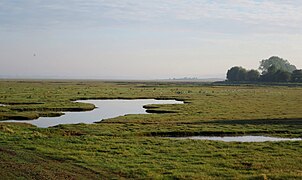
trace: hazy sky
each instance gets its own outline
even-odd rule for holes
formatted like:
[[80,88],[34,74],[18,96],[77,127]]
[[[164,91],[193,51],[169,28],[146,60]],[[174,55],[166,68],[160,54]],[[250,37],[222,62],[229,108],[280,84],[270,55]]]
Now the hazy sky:
[[298,67],[302,69],[302,1],[298,0],[175,0],[0,0],[0,76],[37,77],[72,77],[95,78],[120,78],[149,79],[179,77],[223,77],[227,69],[235,65],[240,65],[249,69],[258,68],[260,60],[268,58],[273,55],[277,55],[287,59]]

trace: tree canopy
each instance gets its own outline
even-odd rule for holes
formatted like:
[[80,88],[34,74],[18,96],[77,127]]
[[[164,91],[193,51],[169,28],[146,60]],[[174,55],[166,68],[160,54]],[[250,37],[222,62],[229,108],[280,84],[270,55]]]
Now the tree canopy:
[[238,66],[234,66],[236,67],[232,67],[229,71],[228,69],[227,75],[227,79],[230,81],[245,81],[246,77],[246,70],[243,68]]
[[240,66],[235,66],[228,70],[227,75],[227,80],[230,81],[239,82],[237,81],[260,82],[302,82],[302,70],[297,70],[295,65],[290,64],[289,61],[288,61],[276,56],[273,56],[268,59],[267,59],[260,61],[260,65],[259,69],[262,70],[262,74],[260,76],[260,72],[256,70],[247,70],[244,68]]
[[249,81],[258,81],[258,80],[260,76],[260,75],[259,71],[255,70],[249,70],[251,71],[247,71],[246,80]]
[[259,79],[260,73],[256,70],[246,70],[245,68],[237,66],[235,66],[228,70],[227,75],[227,79],[230,81],[257,81]]
[[297,69],[295,65],[290,64],[288,60],[283,59],[277,56],[273,56],[268,59],[265,59],[261,61],[260,62],[259,70],[263,71],[262,72],[262,74],[266,74],[271,66],[275,66],[276,69],[291,73],[295,70]]
[[292,77],[292,81],[295,82],[302,82],[302,70],[295,70],[294,72],[293,70]]

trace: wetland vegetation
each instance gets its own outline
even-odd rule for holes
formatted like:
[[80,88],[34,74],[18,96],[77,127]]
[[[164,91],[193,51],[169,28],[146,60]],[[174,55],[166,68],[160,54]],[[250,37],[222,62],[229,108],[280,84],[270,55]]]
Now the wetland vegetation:
[[[20,122],[32,124],[38,127],[43,127],[45,128],[61,124],[76,124],[81,123],[90,124],[94,123],[99,122],[104,119],[112,118],[129,114],[147,114],[148,112],[144,109],[144,105],[153,104],[182,104],[182,101],[168,100],[143,99],[124,100],[123,99],[108,99],[104,100],[83,100],[75,101],[75,103],[86,103],[93,104],[96,108],[90,111],[70,112],[65,112],[61,115],[57,117],[40,117],[34,120],[6,120],[3,122]],[[149,110],[157,113],[161,111],[153,110]],[[168,111],[163,111],[164,114]],[[151,108],[153,107],[145,106]]]
[[0,103],[6,106],[0,106],[0,119],[15,119],[26,120],[49,116],[59,116],[65,111],[85,111],[95,109],[94,105],[90,104],[72,102],[76,100],[91,99],[173,99],[182,100],[186,104],[165,104],[149,105],[143,106],[152,112],[171,112],[138,115],[134,114],[104,120],[96,124],[80,124],[60,125],[48,128],[40,128],[24,123],[10,123],[0,122],[0,173],[4,179],[22,178],[51,179],[127,179],[131,178],[140,179],[146,178],[160,179],[298,179],[302,177],[302,141],[260,142],[249,143],[213,141],[179,140],[163,137],[245,135],[258,135],[291,138],[302,138],[302,132],[302,88],[298,83],[294,86],[257,84],[251,85],[237,85],[167,82],[138,82],[60,81],[9,81],[1,80],[0,85]]

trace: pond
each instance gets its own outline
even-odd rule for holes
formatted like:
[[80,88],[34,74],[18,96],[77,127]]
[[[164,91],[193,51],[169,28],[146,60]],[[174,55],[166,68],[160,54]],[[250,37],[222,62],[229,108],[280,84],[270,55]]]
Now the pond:
[[54,126],[61,124],[75,124],[82,123],[91,124],[95,122],[98,122],[104,119],[112,118],[129,114],[148,114],[143,107],[144,105],[155,104],[183,104],[183,101],[169,100],[142,99],[129,100],[113,99],[108,100],[79,100],[74,102],[88,103],[93,104],[97,107],[93,111],[71,112],[64,112],[65,114],[59,117],[41,117],[35,120],[8,120],[3,122],[16,122],[29,123],[35,125],[35,126],[44,128]]
[[302,138],[280,138],[276,137],[260,136],[226,136],[222,137],[218,136],[193,136],[189,137],[173,137],[173,139],[184,139],[203,140],[219,141],[230,142],[259,142],[276,141],[301,141],[302,139]]

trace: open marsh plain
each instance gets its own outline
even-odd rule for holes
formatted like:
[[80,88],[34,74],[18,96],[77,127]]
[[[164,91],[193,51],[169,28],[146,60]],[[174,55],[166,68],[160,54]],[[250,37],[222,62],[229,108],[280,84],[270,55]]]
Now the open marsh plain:
[[258,135],[291,138],[302,138],[302,87],[298,85],[290,87],[286,86],[252,85],[220,85],[216,84],[159,82],[109,82],[87,81],[1,81],[0,83],[0,103],[6,106],[0,106],[0,120],[17,119],[24,120],[35,119],[41,116],[59,116],[65,111],[85,111],[94,109],[94,105],[90,104],[71,102],[77,100],[86,99],[175,99],[184,101],[184,104],[172,104],[146,105],[145,108],[153,114],[128,115],[102,121],[96,124],[85,124],[63,125],[47,128],[40,128],[24,123],[10,123],[0,122],[0,175],[5,179],[23,178],[31,179],[149,179],[302,179],[302,141],[293,141],[250,143],[197,140],[177,140],[163,137],[202,136],[215,136]]

